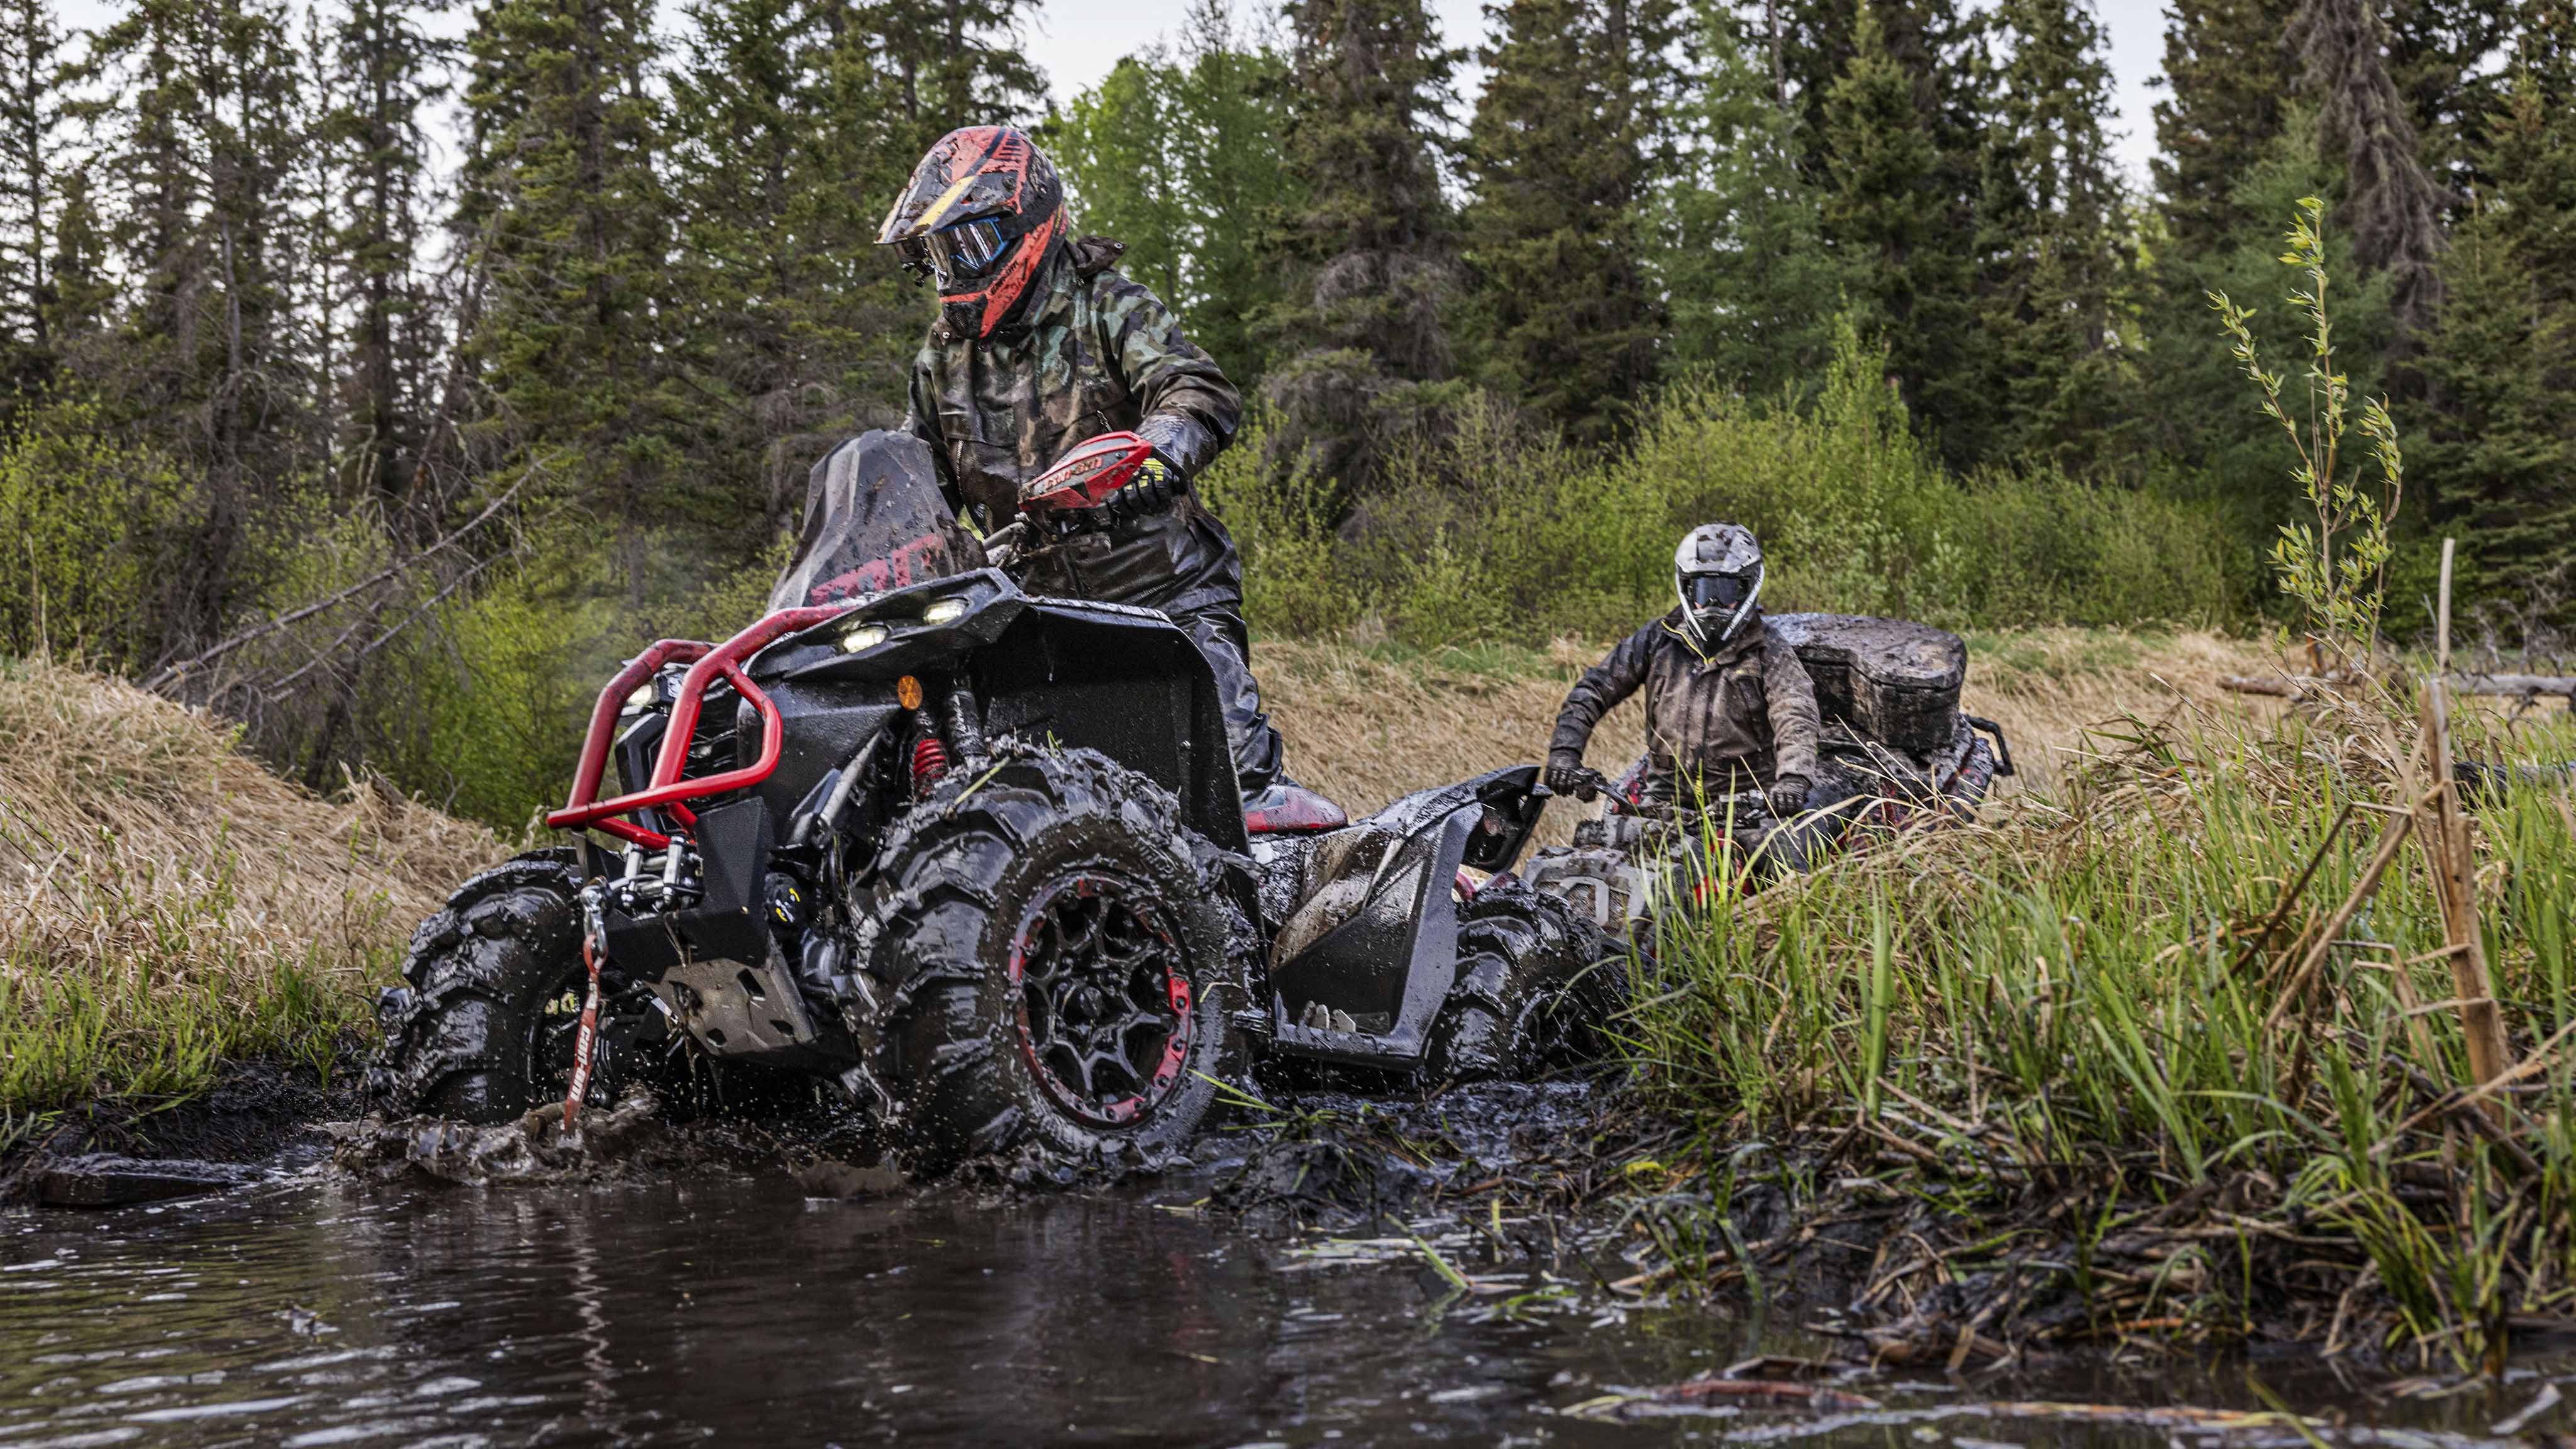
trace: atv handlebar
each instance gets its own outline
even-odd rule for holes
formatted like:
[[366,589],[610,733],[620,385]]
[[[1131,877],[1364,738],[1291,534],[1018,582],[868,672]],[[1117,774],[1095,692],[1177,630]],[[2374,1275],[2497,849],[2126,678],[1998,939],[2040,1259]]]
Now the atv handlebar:
[[[572,790],[565,807],[546,816],[547,826],[560,829],[592,827],[631,843],[659,849],[669,844],[668,837],[617,817],[647,808],[670,806],[685,825],[695,819],[681,802],[757,784],[776,769],[782,750],[780,715],[774,703],[742,672],[741,663],[783,635],[809,628],[849,611],[853,602],[781,610],[766,616],[720,645],[673,639],[660,640],[614,675],[595,706]],[[685,659],[691,663],[674,700],[651,780],[646,788],[602,802],[596,798],[624,699],[637,685],[667,664]],[[721,676],[762,716],[762,748],[758,760],[750,766],[688,781],[680,778],[708,687]]]
[[1670,821],[1711,816],[1769,816],[1771,812],[1767,796],[1759,790],[1734,792],[1710,796],[1701,804],[1686,805],[1675,802],[1631,800],[1621,793],[1607,776],[1588,767],[1580,767],[1575,797],[1587,801],[1596,797],[1602,799],[1608,812],[1642,819]]

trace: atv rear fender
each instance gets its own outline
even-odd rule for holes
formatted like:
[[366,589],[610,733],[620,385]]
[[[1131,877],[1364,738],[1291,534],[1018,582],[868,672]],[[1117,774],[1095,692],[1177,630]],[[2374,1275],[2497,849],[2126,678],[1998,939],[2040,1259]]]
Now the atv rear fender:
[[[1406,1069],[1424,1060],[1435,1023],[1456,979],[1459,867],[1498,872],[1508,869],[1524,848],[1543,807],[1536,766],[1517,766],[1402,798],[1368,819],[1315,840],[1312,855],[1334,878],[1309,881],[1304,904],[1281,931],[1270,974],[1273,1048],[1286,1055],[1359,1065]],[[1319,1005],[1331,1025],[1304,1024]]]

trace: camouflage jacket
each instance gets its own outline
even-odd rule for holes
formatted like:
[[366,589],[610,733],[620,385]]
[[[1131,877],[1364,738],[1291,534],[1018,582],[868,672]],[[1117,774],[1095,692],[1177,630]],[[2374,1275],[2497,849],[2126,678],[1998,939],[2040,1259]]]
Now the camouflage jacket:
[[1649,792],[1666,797],[1680,777],[1696,776],[1710,794],[1769,784],[1782,775],[1816,779],[1820,720],[1811,678],[1795,653],[1756,613],[1733,639],[1704,655],[1683,635],[1677,610],[1640,628],[1575,683],[1561,711],[1549,750],[1580,753],[1603,715],[1643,686],[1646,695]]
[[[1241,420],[1240,396],[1208,355],[1185,339],[1170,309],[1150,291],[1110,268],[1123,247],[1087,237],[1050,258],[1024,313],[981,345],[935,323],[913,369],[906,429],[933,445],[951,502],[988,531],[1016,515],[1019,487],[1076,445],[1103,432],[1136,430],[1193,477],[1220,451]],[[1240,597],[1239,573],[1231,540],[1192,496],[1183,496],[1169,512],[1075,538],[1032,570],[1032,588],[1179,610]]]

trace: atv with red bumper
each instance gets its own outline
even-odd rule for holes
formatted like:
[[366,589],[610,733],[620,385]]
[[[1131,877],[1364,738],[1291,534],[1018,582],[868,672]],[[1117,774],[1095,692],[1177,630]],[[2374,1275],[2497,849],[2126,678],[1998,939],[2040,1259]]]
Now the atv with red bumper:
[[1186,633],[1154,611],[1025,593],[1014,565],[1082,527],[1144,453],[1122,435],[1093,440],[1024,494],[1025,522],[1001,568],[947,511],[921,444],[881,432],[852,441],[817,467],[803,540],[764,618],[723,643],[660,640],[627,665],[600,694],[567,804],[547,818],[579,843],[519,858],[471,881],[415,934],[404,975],[379,1008],[386,1042],[368,1084],[381,1111],[498,1121],[558,1100],[566,1110],[736,1065],[805,1075],[876,1118],[916,1169],[1031,1143],[1065,1160],[1153,1157],[1195,1134],[1226,1082],[1272,1060],[1456,1077],[1526,1070],[1577,1049],[1587,1013],[1566,1008],[1606,950],[1601,934],[1563,902],[1508,883],[1476,890],[1477,873],[1505,872],[1522,851],[1546,798],[1529,766],[1417,794],[1360,823],[1293,786],[1245,802],[1236,785],[1213,674]]

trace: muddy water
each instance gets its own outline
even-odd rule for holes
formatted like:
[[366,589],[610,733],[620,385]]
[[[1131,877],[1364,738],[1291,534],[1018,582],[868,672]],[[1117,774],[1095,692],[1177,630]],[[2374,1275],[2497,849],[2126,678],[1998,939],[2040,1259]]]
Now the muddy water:
[[0,1218],[0,1444],[717,1443],[1564,1444],[1785,1441],[1884,1446],[2303,1444],[2298,1434],[2031,1418],[1978,1406],[2005,1397],[2259,1408],[2265,1392],[2357,1424],[2415,1428],[2335,1437],[2412,1449],[2463,1445],[2535,1397],[2547,1364],[2502,1386],[2422,1400],[2348,1388],[2312,1364],[2089,1366],[1997,1381],[1885,1376],[1848,1383],[1883,1409],[1618,1405],[1616,1390],[1675,1382],[1755,1352],[1814,1351],[1795,1328],[1698,1310],[1639,1311],[1458,1293],[1418,1260],[1321,1265],[1294,1240],[1256,1238],[1187,1205],[1205,1186],[1186,1182],[997,1203],[960,1193],[871,1201],[810,1201],[785,1179],[486,1189],[362,1186],[309,1170],[208,1199],[95,1213],[25,1212]]

